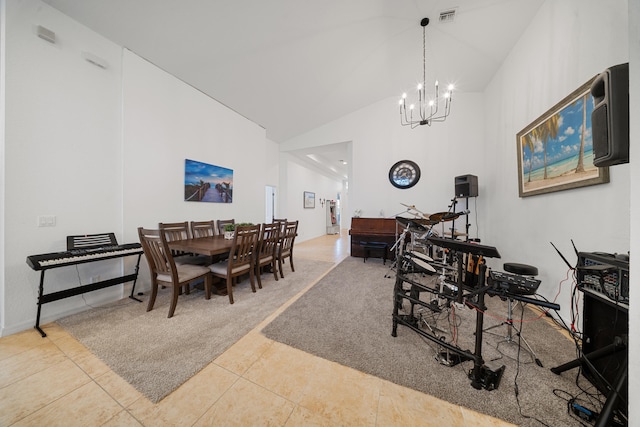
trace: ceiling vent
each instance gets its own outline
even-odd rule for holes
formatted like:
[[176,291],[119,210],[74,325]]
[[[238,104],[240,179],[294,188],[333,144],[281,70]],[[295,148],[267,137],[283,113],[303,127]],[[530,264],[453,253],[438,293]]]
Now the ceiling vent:
[[440,12],[439,18],[439,22],[443,23],[447,23],[452,22],[454,21],[457,10],[457,8],[453,8]]

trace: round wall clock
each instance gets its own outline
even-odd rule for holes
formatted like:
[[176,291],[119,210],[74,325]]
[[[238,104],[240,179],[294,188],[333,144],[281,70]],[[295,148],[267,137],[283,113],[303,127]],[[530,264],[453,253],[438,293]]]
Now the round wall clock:
[[421,174],[419,166],[415,162],[408,160],[402,160],[395,163],[389,170],[389,180],[393,186],[402,189],[412,188],[419,180]]

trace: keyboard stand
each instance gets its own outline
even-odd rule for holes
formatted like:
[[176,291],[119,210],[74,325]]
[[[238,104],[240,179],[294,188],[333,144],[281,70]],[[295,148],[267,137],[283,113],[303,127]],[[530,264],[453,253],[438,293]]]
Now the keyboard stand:
[[[48,294],[44,294],[44,278],[46,269],[42,269],[39,285],[39,292],[37,306],[37,313],[36,322],[34,328],[40,333],[43,338],[47,336],[45,332],[40,327],[40,321],[42,305],[51,302],[56,301],[74,296],[97,290],[131,281],[133,282],[130,298],[142,303],[142,301],[133,296],[138,275],[140,261],[143,254],[139,252],[134,270],[134,273],[127,275],[67,289]],[[100,259],[95,260],[100,262]]]

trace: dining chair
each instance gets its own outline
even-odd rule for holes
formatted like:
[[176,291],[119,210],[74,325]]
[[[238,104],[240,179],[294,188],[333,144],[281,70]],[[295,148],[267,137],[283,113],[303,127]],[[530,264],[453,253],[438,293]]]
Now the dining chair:
[[211,220],[209,221],[191,221],[190,224],[191,234],[193,238],[208,237],[214,236],[216,234],[215,220]]
[[[211,237],[216,236],[216,228],[214,219],[209,221],[191,221],[190,226],[192,238]],[[220,254],[218,255],[208,256],[206,261],[200,265],[207,265],[207,266],[225,259],[228,257],[228,254]]]
[[262,267],[270,266],[276,281],[278,280],[277,267],[276,261],[277,263],[276,253],[280,236],[280,225],[277,223],[268,224],[264,223],[261,228],[258,241],[257,249],[255,252],[255,272],[257,276],[258,288],[262,288],[261,279]]
[[278,267],[280,272],[280,276],[284,279],[283,268],[282,264],[287,257],[288,258],[292,271],[295,271],[293,261],[293,250],[295,238],[297,234],[298,222],[297,220],[292,222],[287,221],[280,237],[277,252]]
[[279,225],[281,229],[281,234],[280,232],[281,237],[283,236],[284,228],[287,222],[287,220],[286,218],[278,219],[274,218],[272,222],[277,224]]
[[254,264],[254,252],[257,246],[260,229],[260,225],[248,225],[236,227],[231,250],[230,250],[228,259],[211,265],[209,267],[214,277],[218,277],[226,280],[227,292],[230,304],[234,304],[233,293],[233,287],[234,279],[249,272],[250,281],[252,292],[256,292],[254,281],[254,275],[255,271]]
[[[170,242],[178,240],[184,240],[190,238],[189,225],[187,221],[182,222],[170,223],[159,223],[159,228],[163,234],[167,242]],[[203,255],[196,255],[182,251],[172,250],[172,255],[177,265],[178,264],[187,264],[205,266],[211,264],[210,257]]]
[[235,224],[235,220],[233,219],[229,219],[231,220],[217,220],[217,224],[218,232],[219,235],[224,235],[225,229],[224,231],[224,226],[228,224]]
[[152,310],[157,296],[159,286],[173,287],[172,298],[168,315],[168,319],[173,316],[176,308],[178,297],[183,287],[187,290],[191,282],[204,279],[205,298],[210,300],[212,277],[211,272],[207,267],[186,264],[182,265],[176,264],[164,234],[161,230],[145,229],[139,226],[138,234],[150,271],[152,289],[147,307],[147,312]]

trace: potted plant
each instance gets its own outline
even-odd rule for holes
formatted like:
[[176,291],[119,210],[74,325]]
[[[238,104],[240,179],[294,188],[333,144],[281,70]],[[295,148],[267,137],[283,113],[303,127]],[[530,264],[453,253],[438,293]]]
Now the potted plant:
[[233,239],[234,235],[235,227],[237,225],[233,224],[227,224],[225,225],[224,226],[224,238],[227,239]]
[[242,226],[253,225],[253,223],[239,223],[235,224],[228,224],[224,225],[224,238],[227,239],[232,239],[234,238],[235,228],[238,226]]

